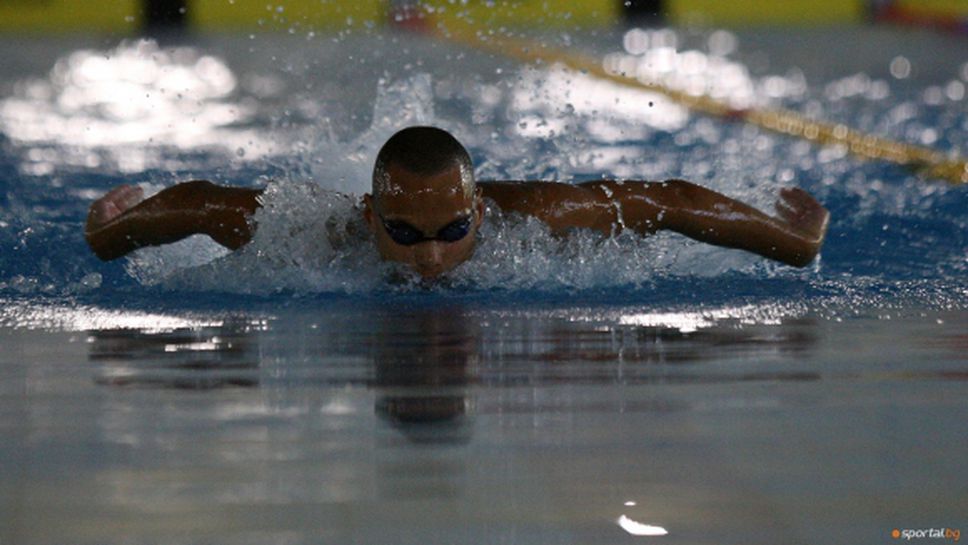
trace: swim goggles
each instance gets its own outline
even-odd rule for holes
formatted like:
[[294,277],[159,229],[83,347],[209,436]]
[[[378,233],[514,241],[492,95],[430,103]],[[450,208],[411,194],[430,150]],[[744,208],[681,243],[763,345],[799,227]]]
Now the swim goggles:
[[472,224],[472,217],[468,216],[460,218],[446,225],[437,231],[436,235],[431,237],[426,236],[422,231],[403,221],[389,221],[381,217],[380,218],[388,235],[395,243],[406,246],[414,245],[422,242],[435,240],[449,243],[458,241],[464,238],[469,234]]

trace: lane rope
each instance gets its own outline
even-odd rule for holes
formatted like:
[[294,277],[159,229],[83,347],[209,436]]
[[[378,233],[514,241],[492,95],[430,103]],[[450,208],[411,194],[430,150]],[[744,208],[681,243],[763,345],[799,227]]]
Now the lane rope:
[[742,121],[771,131],[828,146],[843,146],[854,155],[866,159],[887,161],[907,167],[924,177],[943,180],[952,184],[968,184],[968,160],[954,155],[950,156],[936,150],[865,133],[842,124],[814,120],[794,111],[785,109],[739,109],[707,95],[693,95],[660,83],[639,80],[633,75],[606,69],[601,61],[527,39],[499,35],[491,31],[483,31],[472,25],[450,25],[446,28],[441,25],[425,24],[424,28],[437,38],[483,51],[490,52],[528,64],[561,64],[573,70],[629,87],[660,93],[676,103],[701,113],[729,120]]

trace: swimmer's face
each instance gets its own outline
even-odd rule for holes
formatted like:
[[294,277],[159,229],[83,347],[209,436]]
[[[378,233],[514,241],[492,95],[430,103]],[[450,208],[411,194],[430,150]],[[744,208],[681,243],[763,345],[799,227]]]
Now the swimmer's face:
[[364,213],[367,223],[374,234],[376,245],[383,259],[408,265],[424,279],[433,279],[454,268],[472,255],[477,231],[483,218],[484,205],[479,190],[472,195],[466,195],[461,182],[461,173],[458,165],[431,176],[415,174],[398,165],[390,164],[386,170],[388,177],[385,191],[376,199],[369,195],[364,196]]

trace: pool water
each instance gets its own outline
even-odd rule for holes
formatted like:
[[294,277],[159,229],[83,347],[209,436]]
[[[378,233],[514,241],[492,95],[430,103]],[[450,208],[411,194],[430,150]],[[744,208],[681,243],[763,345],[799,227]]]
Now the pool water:
[[[0,38],[0,383],[0,543],[792,543],[889,541],[892,529],[965,528],[968,346],[968,200],[964,189],[747,126],[695,115],[657,95],[616,87],[555,67],[528,68],[475,51],[412,36],[372,31],[323,35],[209,35],[141,42],[80,38]],[[490,212],[476,256],[438,287],[392,281],[368,244],[333,250],[312,234],[328,221],[354,221],[348,201],[312,187],[358,196],[367,190],[373,155],[390,133],[416,123],[447,127],[470,148],[479,179],[686,178],[769,210],[780,187],[797,184],[831,209],[829,237],[818,262],[801,270],[667,234],[602,240],[585,232],[560,242],[539,224]],[[785,107],[901,140],[968,155],[967,71],[961,38],[878,27],[785,31],[615,30],[545,35],[542,40],[606,58],[631,58],[664,82],[717,94],[739,105]],[[200,238],[104,264],[87,252],[81,232],[90,201],[118,183],[140,183],[150,192],[193,177],[246,186],[269,186],[273,204],[260,211],[257,240],[233,255]]]

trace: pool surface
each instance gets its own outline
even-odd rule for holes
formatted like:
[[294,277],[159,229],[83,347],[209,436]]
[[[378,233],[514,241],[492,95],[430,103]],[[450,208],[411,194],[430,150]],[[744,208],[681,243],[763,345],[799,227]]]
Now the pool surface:
[[[746,125],[695,115],[661,96],[614,86],[553,66],[532,67],[419,37],[373,30],[325,34],[199,35],[144,42],[86,38],[0,37],[0,433],[0,543],[254,543],[892,543],[892,530],[968,527],[968,429],[968,200],[965,188],[923,179],[897,165],[869,162]],[[827,243],[818,262],[799,270],[668,234],[602,240],[585,232],[559,241],[538,224],[490,211],[475,257],[437,287],[396,279],[367,243],[339,251],[320,243],[313,227],[352,217],[350,201],[314,191],[308,183],[354,196],[367,192],[373,156],[390,133],[410,124],[436,124],[453,132],[472,152],[479,179],[686,178],[768,210],[779,188],[794,184],[812,193],[832,211]],[[898,140],[968,155],[968,70],[962,37],[876,27],[727,31],[619,29],[539,36],[544,41],[602,58],[631,58],[664,82],[710,92],[742,106],[780,106]],[[81,232],[91,200],[120,183],[140,183],[150,192],[193,177],[272,190],[272,206],[260,211],[257,239],[235,255],[199,238],[103,264],[86,250]]]

